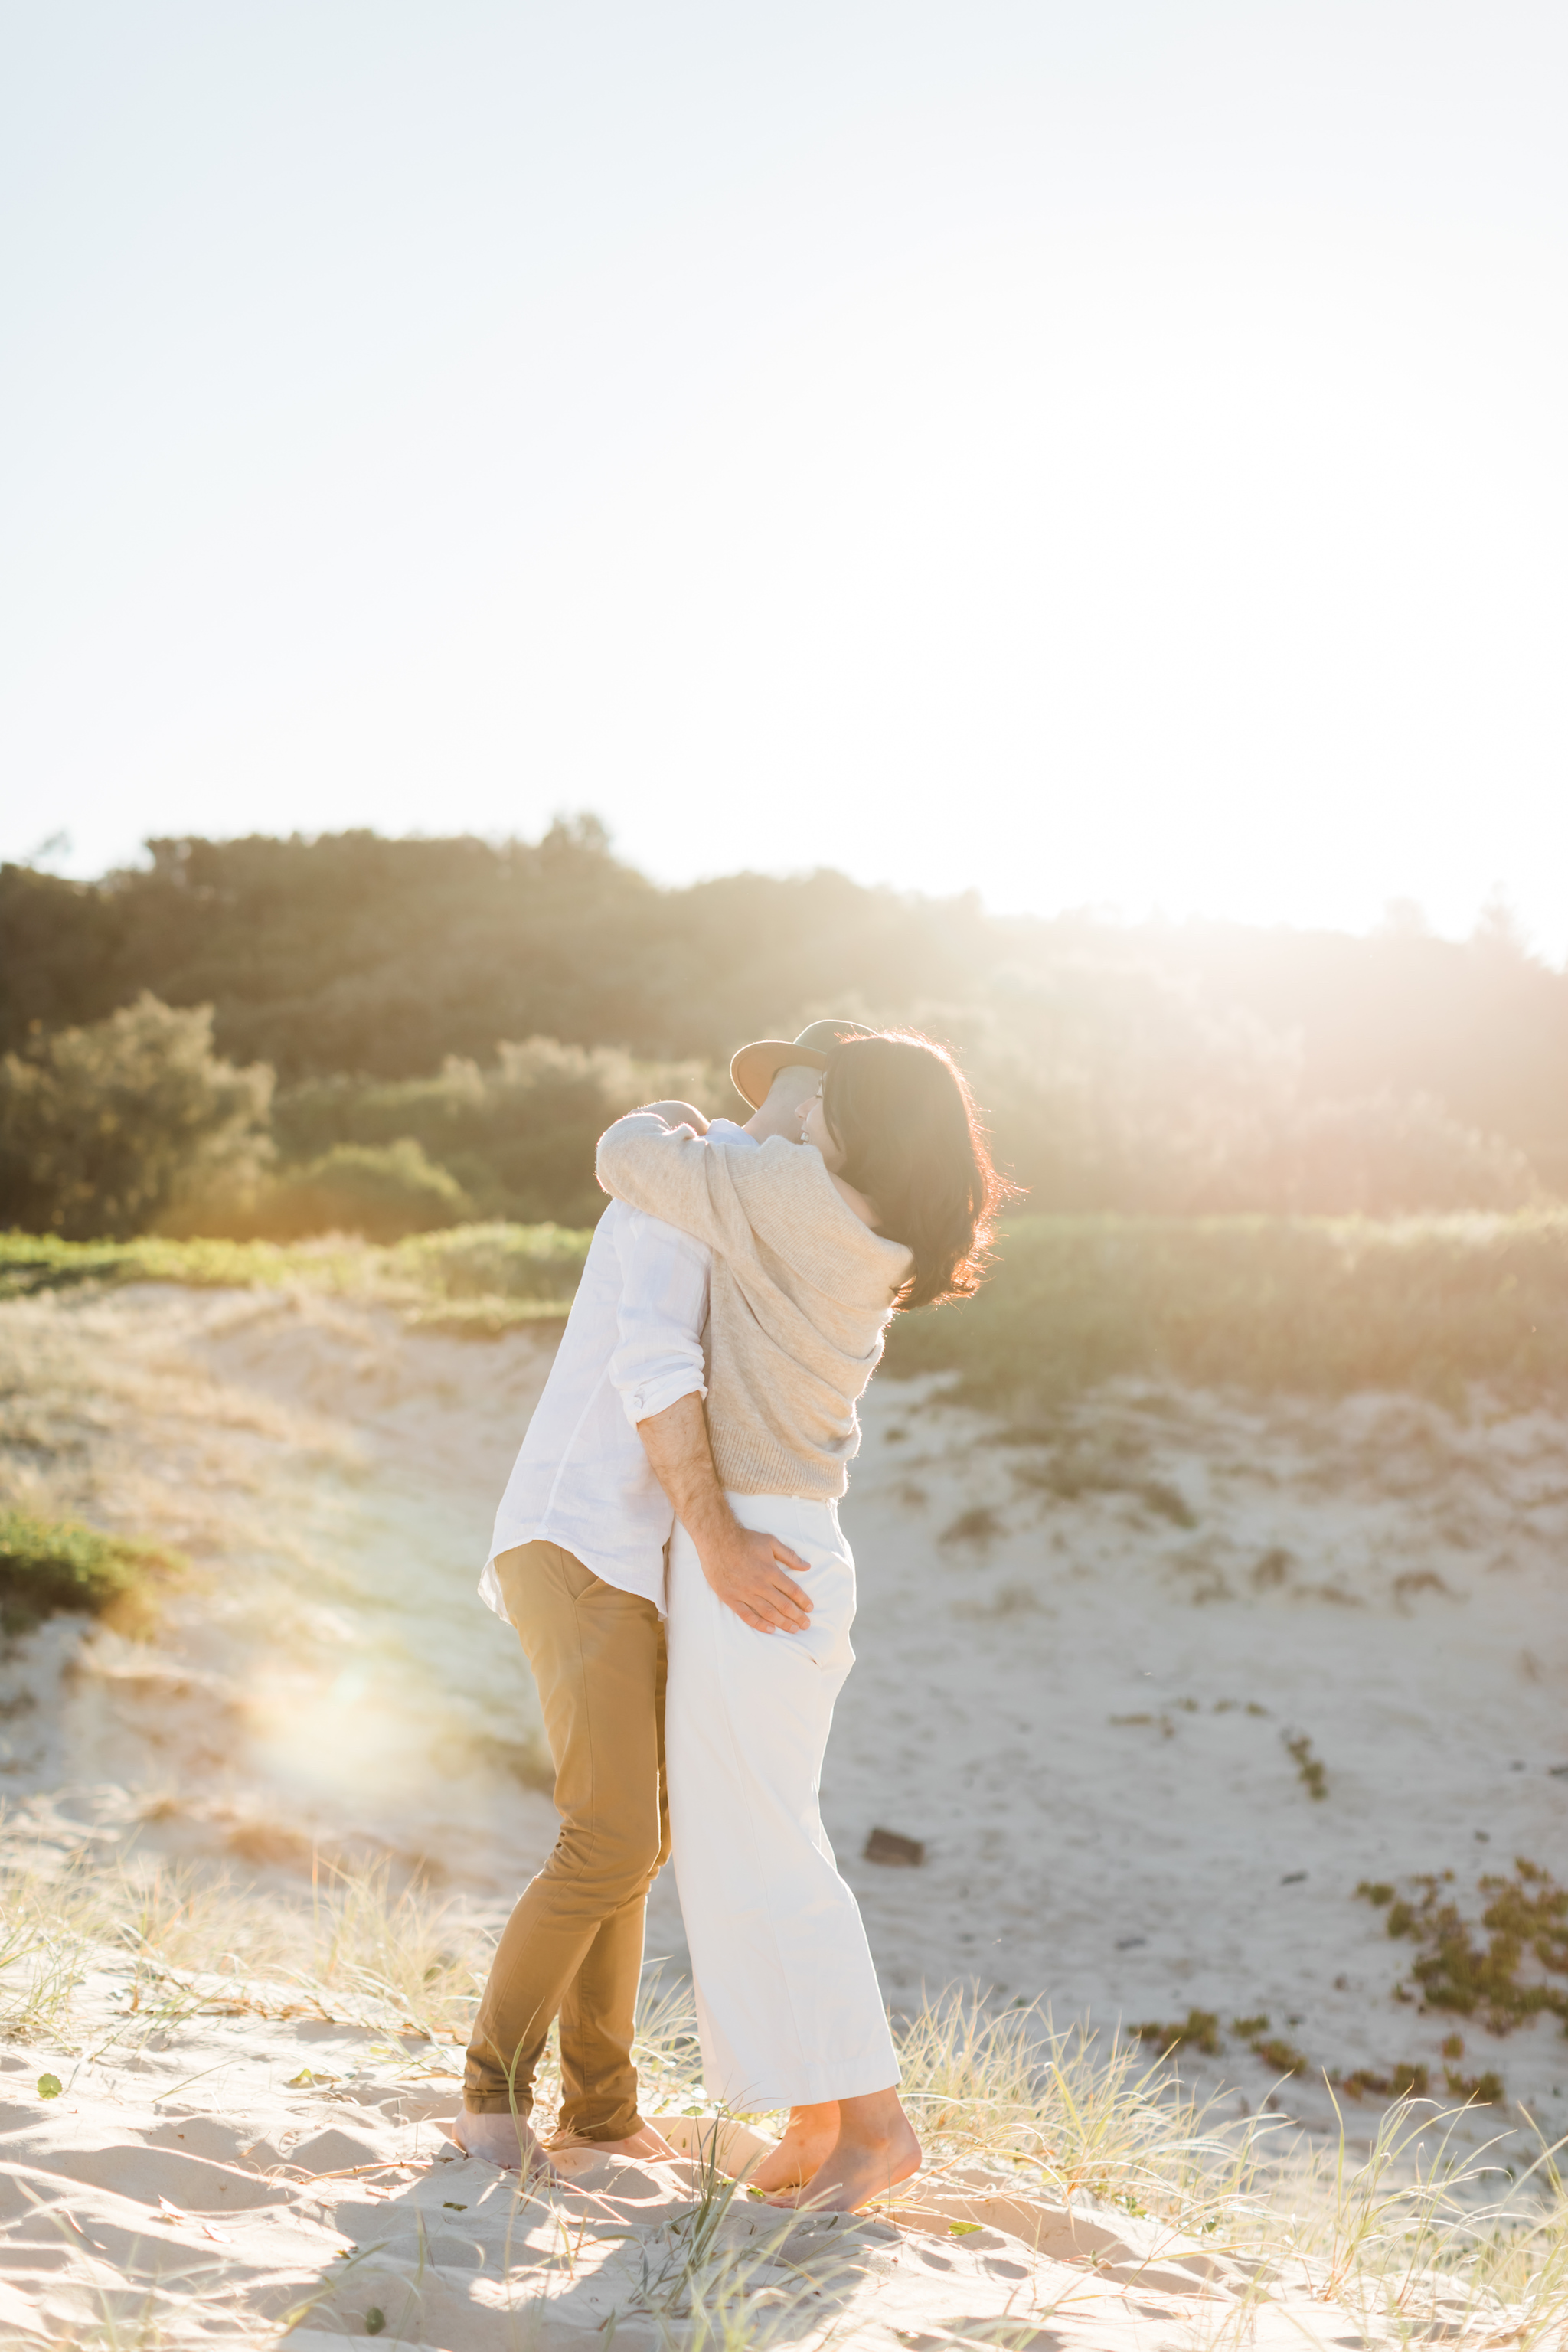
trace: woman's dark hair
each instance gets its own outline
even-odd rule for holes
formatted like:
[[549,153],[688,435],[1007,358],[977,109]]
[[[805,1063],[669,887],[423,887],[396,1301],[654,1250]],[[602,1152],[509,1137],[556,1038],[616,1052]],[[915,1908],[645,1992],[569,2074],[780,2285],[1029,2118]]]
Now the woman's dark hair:
[[828,1129],[845,1156],[840,1176],[875,1205],[879,1232],[911,1249],[915,1266],[894,1303],[900,1309],[973,1294],[984,1274],[996,1211],[1016,1189],[994,1171],[965,1080],[950,1055],[931,1040],[905,1032],[843,1039],[827,1055],[822,1103]]

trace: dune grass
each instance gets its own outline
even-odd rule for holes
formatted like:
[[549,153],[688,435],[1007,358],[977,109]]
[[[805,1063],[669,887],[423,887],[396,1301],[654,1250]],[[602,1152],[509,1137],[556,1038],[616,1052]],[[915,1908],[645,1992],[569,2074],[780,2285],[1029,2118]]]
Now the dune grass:
[[1044,1406],[1112,1377],[1135,1374],[1206,1386],[1338,1395],[1359,1390],[1413,1391],[1455,1405],[1476,1382],[1519,1399],[1568,1391],[1568,1210],[1375,1221],[1244,1217],[1191,1220],[1077,1217],[1018,1218],[1005,1232],[993,1274],[974,1299],[897,1318],[890,1333],[886,1368],[897,1375],[953,1370],[958,1402],[1010,1412],[1033,1400]]
[[231,1874],[130,1854],[108,1865],[86,1847],[63,1859],[44,1851],[13,1851],[0,1862],[0,2033],[29,2040],[47,2034],[80,2052],[102,2042],[98,2024],[82,2014],[79,1996],[90,1972],[107,1972],[125,1984],[125,2006],[111,2035],[116,2047],[131,2045],[172,2018],[251,2009],[263,2015],[328,2015],[434,2041],[464,2037],[490,1959],[490,1941],[459,1907],[414,1881],[398,1884],[385,1862],[343,1864],[318,1860],[308,1900],[267,1899]]
[[[961,2191],[977,2171],[1024,2199],[1165,2224],[1183,2237],[1356,2313],[1369,2336],[1416,2337],[1433,2328],[1534,2352],[1568,2327],[1568,2191],[1551,2149],[1518,2179],[1487,2154],[1457,2160],[1433,2103],[1408,2097],[1391,2101],[1359,2152],[1346,2137],[1311,2140],[1279,2117],[1220,2117],[1184,2093],[1172,2065],[1151,2067],[1138,2045],[1056,2028],[1040,2008],[1000,2010],[971,1991],[934,1999],[899,2028],[905,2098],[925,2147],[924,2184]],[[445,2046],[452,2079],[489,1958],[490,1939],[458,1906],[374,1863],[318,1868],[311,1887],[292,1900],[265,1895],[229,1876],[127,1855],[107,1866],[86,1852],[69,1858],[11,1847],[0,1865],[0,2032],[111,2064],[208,2013],[328,2017],[404,2036],[409,2066],[427,2067],[411,2036]],[[690,1988],[648,1979],[636,2043],[647,2113],[709,2113],[700,2089]],[[747,2299],[694,2264],[685,2305],[742,2325]],[[546,2106],[558,2087],[548,2066],[538,2089]]]

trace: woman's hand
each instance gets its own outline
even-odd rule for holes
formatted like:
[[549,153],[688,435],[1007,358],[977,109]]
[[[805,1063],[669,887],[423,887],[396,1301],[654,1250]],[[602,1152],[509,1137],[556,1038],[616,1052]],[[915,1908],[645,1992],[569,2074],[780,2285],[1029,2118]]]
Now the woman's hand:
[[653,1112],[673,1127],[686,1125],[691,1127],[699,1136],[705,1136],[710,1123],[704,1115],[689,1104],[677,1100],[665,1100],[639,1106],[637,1112],[627,1116]]

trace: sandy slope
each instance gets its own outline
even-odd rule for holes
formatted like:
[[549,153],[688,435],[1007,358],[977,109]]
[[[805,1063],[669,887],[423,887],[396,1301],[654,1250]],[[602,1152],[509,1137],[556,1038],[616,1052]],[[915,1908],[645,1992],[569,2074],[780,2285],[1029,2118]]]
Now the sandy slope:
[[[1522,1853],[1568,1876],[1568,1424],[1542,1414],[1460,1422],[1401,1399],[1244,1407],[1203,1396],[1114,1391],[999,1444],[1004,1433],[885,1379],[870,1395],[866,1448],[843,1514],[861,1570],[858,1655],[830,1751],[824,1805],[895,2006],[963,1977],[1097,2022],[1261,2012],[1318,2066],[1435,2062],[1446,2021],[1393,2000],[1402,1960],[1356,1882],[1446,1869],[1474,1916],[1477,1877]],[[532,1702],[511,1637],[473,1598],[494,1502],[548,1360],[549,1339],[523,1333],[492,1345],[407,1335],[387,1313],[309,1296],[197,1293],[146,1286],[99,1298],[64,1294],[0,1307],[0,1440],[10,1494],[185,1544],[199,1568],[151,1649],[57,1622],[0,1662],[0,1788],[16,1828],[79,1822],[292,1877],[315,1843],[384,1849],[429,1864],[496,1915],[553,1836]],[[1500,2042],[1466,2025],[1465,2069],[1497,2068],[1549,2128],[1568,2129],[1568,2045],[1549,2019]],[[1270,2094],[1275,2072],[1230,2033],[1219,2056],[1188,2070],[1250,2104]],[[883,1869],[858,1859],[877,1823],[926,1841],[923,1869]],[[683,1956],[669,1877],[656,1891],[651,1949]],[[1312,1801],[1284,1741],[1304,1733],[1327,1769],[1327,1798]],[[1322,2120],[1327,2097],[1308,2080],[1279,2089],[1289,2111]]]
[[[998,2344],[1024,2352],[1205,2352],[1225,2336],[1243,2336],[1264,2352],[1496,2337],[1499,2307],[1445,2279],[1406,2279],[1396,2301],[1353,2307],[1328,2294],[1322,2263],[1264,2260],[1186,2239],[1158,2221],[1060,2201],[1027,2172],[931,2168],[894,2203],[861,2217],[784,2213],[733,2191],[700,2160],[712,2153],[712,2119],[689,2107],[659,2118],[689,2161],[645,2167],[574,2151],[526,2186],[449,2146],[438,2120],[451,2109],[455,2056],[408,2038],[309,2016],[290,1985],[208,1980],[201,2015],[148,2038],[126,2029],[132,1966],[109,1959],[91,1975],[77,2013],[92,2052],[0,2050],[0,2340],[17,2345],[264,2343],[283,2331],[297,2352],[365,2336],[465,2352],[563,2352],[608,2341],[699,2352],[716,2342],[931,2348]],[[743,2127],[725,2126],[721,2154],[732,2172],[765,2144]],[[57,2066],[65,2088],[42,2096],[32,2070]]]
[[[469,2352],[564,2352],[613,2340],[647,2347],[724,2342],[719,2312],[773,2325],[802,2348],[851,2341],[877,2351],[962,2342],[1079,2352],[1196,2352],[1238,2326],[1264,2351],[1431,2339],[1487,2320],[1449,2287],[1407,2299],[1402,2324],[1338,2308],[1302,2263],[1273,2269],[1197,2247],[1157,2223],[1074,2210],[1033,2192],[1016,2177],[973,2170],[921,2180],[917,2200],[868,2218],[784,2215],[741,2195],[716,2221],[693,2288],[691,2255],[704,2228],[698,2163],[642,2168],[613,2158],[563,2158],[561,2177],[520,2194],[514,2179],[447,2145],[432,2119],[452,2104],[442,2060],[340,2025],[250,2012],[190,2025],[152,2050],[82,2067],[60,2053],[64,2094],[39,2101],[30,2077],[46,2052],[0,2052],[0,2338],[29,2347],[88,2340],[186,2345],[264,2342],[282,2325],[297,2352],[366,2336]],[[96,2025],[107,2028],[123,1991],[109,1971],[89,1988]],[[696,2145],[700,2123],[670,2117],[677,2144]]]
[[47,1626],[0,1675],[0,1792],[76,1793],[68,1810],[155,1811],[142,1839],[174,1851],[226,1852],[254,1866],[296,1869],[314,1843],[383,1846],[494,1894],[528,1873],[554,1833],[536,1709],[511,1639],[473,1596],[499,1486],[547,1367],[552,1342],[521,1337],[492,1345],[406,1337],[394,1316],[316,1297],[201,1293],[148,1286],[103,1299],[50,1297],[0,1307],[0,1441],[8,1492],[43,1510],[68,1510],[184,1546],[196,1565],[193,1583],[170,1596],[160,1637],[152,1646]]
[[[1568,2042],[1551,2019],[1502,2039],[1395,2002],[1391,1992],[1411,1954],[1353,1893],[1359,1882],[1450,1871],[1463,1909],[1479,1918],[1478,1878],[1524,1856],[1568,1876],[1568,1427],[1543,1414],[1457,1423],[1406,1399],[1246,1409],[1201,1396],[1104,1393],[1018,1444],[953,1412],[906,1412],[909,1391],[882,1387],[846,1516],[864,1571],[856,1669],[839,1713],[827,1792],[833,1829],[853,1854],[871,1819],[928,1841],[928,1866],[903,1873],[849,1864],[893,1999],[966,1968],[1012,1994],[1049,1993],[1058,2016],[1173,2020],[1194,2005],[1229,2019],[1261,2012],[1318,2066],[1342,2070],[1426,2060],[1441,2089],[1440,2040],[1462,2025],[1468,2072],[1495,2069],[1553,2133],[1568,2131]],[[1183,2063],[1190,2075],[1265,2095],[1271,2071],[1233,2036],[1214,2065]],[[1311,1799],[1285,1742],[1304,1734],[1326,1769],[1326,1798]],[[1327,2096],[1302,2083],[1282,2094],[1298,2112],[1329,2121]]]

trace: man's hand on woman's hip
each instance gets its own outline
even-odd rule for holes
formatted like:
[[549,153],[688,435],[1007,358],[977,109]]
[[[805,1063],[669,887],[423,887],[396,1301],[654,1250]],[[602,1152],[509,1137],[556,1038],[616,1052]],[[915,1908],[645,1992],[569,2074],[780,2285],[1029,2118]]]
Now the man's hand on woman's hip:
[[809,1574],[810,1565],[777,1538],[731,1521],[729,1529],[708,1531],[698,1544],[700,1560],[711,1589],[743,1622],[759,1631],[795,1633],[809,1627],[813,1602],[784,1569]]
[[813,1602],[784,1570],[808,1573],[810,1565],[774,1536],[745,1528],[736,1518],[716,1475],[701,1397],[689,1393],[637,1425],[651,1466],[694,1544],[710,1586],[744,1622],[757,1630],[795,1632],[808,1626]]

